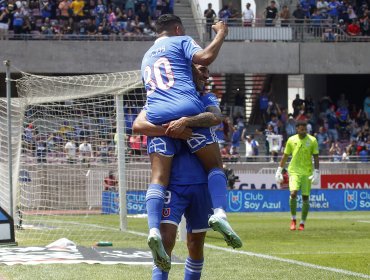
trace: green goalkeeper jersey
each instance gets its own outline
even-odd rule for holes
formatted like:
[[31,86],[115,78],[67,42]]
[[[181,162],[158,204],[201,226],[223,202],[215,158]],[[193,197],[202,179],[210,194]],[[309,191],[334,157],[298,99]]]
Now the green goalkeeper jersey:
[[289,174],[302,175],[306,176],[312,175],[312,155],[315,155],[319,153],[318,148],[318,144],[316,138],[308,134],[304,137],[306,138],[300,139],[298,134],[297,134],[290,137],[287,142],[285,148],[284,153],[288,155],[293,155],[289,165],[288,170]]

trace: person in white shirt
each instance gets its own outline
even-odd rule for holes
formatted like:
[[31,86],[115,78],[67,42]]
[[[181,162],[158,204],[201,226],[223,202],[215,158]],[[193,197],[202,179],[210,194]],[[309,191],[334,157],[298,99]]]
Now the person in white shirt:
[[246,161],[251,161],[253,160],[254,152],[253,153],[252,138],[250,136],[246,136],[245,143],[245,151]]
[[89,163],[90,161],[93,157],[93,153],[91,144],[87,143],[87,142],[85,139],[79,146],[78,151],[79,149],[79,156],[81,163]]
[[70,163],[76,163],[76,146],[74,140],[69,140],[66,144],[64,148],[64,152],[66,156],[67,162]]
[[252,4],[248,3],[246,5],[246,9],[244,10],[242,14],[243,18],[243,22],[245,27],[252,26],[252,23],[254,19],[254,13],[252,9],[250,9],[251,5]]

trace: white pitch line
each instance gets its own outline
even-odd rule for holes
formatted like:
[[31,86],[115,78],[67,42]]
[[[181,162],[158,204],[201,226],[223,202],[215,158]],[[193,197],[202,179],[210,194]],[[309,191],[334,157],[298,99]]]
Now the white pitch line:
[[[203,245],[208,248],[219,250],[235,254],[239,254],[266,259],[283,262],[312,268],[316,269],[329,271],[338,273],[346,275],[358,277],[366,279],[370,279],[370,275],[363,274],[336,268],[322,266],[294,260],[282,258],[277,257],[273,256],[250,252],[221,247],[213,245],[207,244]],[[141,232],[131,231],[125,231],[128,233],[141,236],[147,236],[147,234]]]
[[365,223],[370,223],[370,221],[360,220],[356,221],[358,222]]
[[225,248],[212,245],[208,244],[205,244],[205,247],[213,249],[219,250],[236,254],[246,255],[261,258],[266,259],[283,262],[302,266],[316,269],[329,271],[347,275],[352,276],[354,276],[366,279],[370,279],[370,275],[363,274],[336,268],[322,266],[303,262],[294,260],[281,258],[273,256],[256,253]]

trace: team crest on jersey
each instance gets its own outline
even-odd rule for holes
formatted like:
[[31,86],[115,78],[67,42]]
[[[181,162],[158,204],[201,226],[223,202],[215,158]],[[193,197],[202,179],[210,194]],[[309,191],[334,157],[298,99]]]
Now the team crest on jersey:
[[169,217],[171,212],[171,208],[163,208],[162,211],[162,216],[165,218]]

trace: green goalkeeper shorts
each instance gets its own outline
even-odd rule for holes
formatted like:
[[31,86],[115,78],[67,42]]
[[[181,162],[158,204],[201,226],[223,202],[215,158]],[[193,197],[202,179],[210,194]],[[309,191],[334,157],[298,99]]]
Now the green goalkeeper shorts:
[[309,176],[295,175],[289,175],[289,187],[290,191],[297,191],[301,190],[301,194],[307,196],[311,195],[310,194],[311,186],[311,181],[309,178]]

